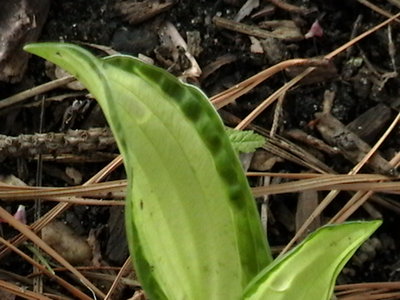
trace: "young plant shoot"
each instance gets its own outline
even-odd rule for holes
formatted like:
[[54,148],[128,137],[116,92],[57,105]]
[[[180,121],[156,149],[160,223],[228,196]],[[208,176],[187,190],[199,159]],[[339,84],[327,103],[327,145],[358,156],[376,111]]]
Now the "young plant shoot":
[[262,229],[256,206],[243,170],[218,114],[205,95],[198,89],[182,82],[164,70],[144,63],[131,56],[119,55],[103,58],[97,58],[79,46],[63,43],[39,43],[25,46],[25,50],[42,57],[60,66],[75,76],[98,101],[112,130],[123,158],[129,185],[126,198],[126,228],[128,241],[135,268],[143,288],[149,298],[153,300],[242,299],[292,299],[317,300],[330,299],[337,274],[356,249],[379,226],[380,221],[351,223],[320,229],[287,254],[273,261],[265,234]]

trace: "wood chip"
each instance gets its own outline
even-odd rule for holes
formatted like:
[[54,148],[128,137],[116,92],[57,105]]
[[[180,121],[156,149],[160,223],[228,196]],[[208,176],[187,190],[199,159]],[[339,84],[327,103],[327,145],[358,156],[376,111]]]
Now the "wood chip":
[[222,28],[256,37],[261,38],[276,38],[292,42],[297,41],[305,39],[304,38],[299,29],[295,27],[286,27],[284,28],[280,27],[276,27],[276,29],[271,31],[265,30],[257,26],[240,23],[235,21],[220,17],[216,16],[213,19],[213,21],[217,26]]
[[[314,114],[318,120],[316,127],[327,142],[332,146],[334,146],[341,150],[342,155],[345,157],[355,165],[370,151],[371,147],[354,133],[348,129],[338,120],[330,114],[326,113],[325,114],[319,113]],[[379,153],[375,153],[366,164],[376,172],[380,174],[384,174],[393,175],[393,171],[392,167],[388,161],[382,157]]]
[[387,106],[381,103],[371,108],[362,114],[347,125],[346,124],[346,128],[350,130],[356,134],[367,143],[370,143],[376,140],[379,134],[381,134],[387,124],[390,120],[391,116],[391,109]]
[[116,3],[115,6],[116,11],[121,15],[124,16],[125,20],[132,24],[138,24],[147,20],[167,10],[173,6],[177,2],[174,0],[167,0],[163,1],[153,0],[146,0],[141,2],[133,1],[121,1]]
[[88,130],[69,130],[65,133],[48,133],[28,135],[20,135],[16,137],[0,135],[0,159],[3,159],[7,157],[22,157],[20,156],[31,157],[40,154],[50,154],[54,156],[61,154],[74,153],[74,154],[91,152],[103,150],[111,151],[116,148],[115,141],[110,130],[106,128],[93,128]]
[[[296,215],[296,232],[297,232],[314,211],[318,204],[318,192],[314,190],[301,191],[297,202]],[[321,226],[320,215],[314,219],[314,220],[308,227],[307,232],[312,232]],[[308,233],[304,233],[301,239],[305,238]]]
[[330,146],[321,140],[299,129],[294,128],[294,129],[289,130],[285,131],[285,136],[287,136],[319,150],[324,152],[330,155],[337,155],[340,151],[336,148]]

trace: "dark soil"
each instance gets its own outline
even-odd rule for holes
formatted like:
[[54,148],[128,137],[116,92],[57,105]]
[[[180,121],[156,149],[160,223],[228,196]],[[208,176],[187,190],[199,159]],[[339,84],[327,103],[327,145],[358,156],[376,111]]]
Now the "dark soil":
[[[317,1],[305,0],[287,1],[293,4],[313,9],[307,14],[292,13],[278,8],[269,16],[256,18],[245,17],[241,22],[255,25],[264,20],[293,20],[304,35],[318,18],[324,32],[323,36],[297,41],[273,40],[274,45],[279,51],[264,49],[264,53],[253,53],[250,49],[251,43],[249,36],[217,27],[212,20],[216,15],[233,20],[244,1],[200,1],[196,0],[180,1],[164,12],[138,24],[131,24],[125,20],[126,12],[120,12],[114,7],[119,0],[109,1],[64,0],[52,1],[47,19],[39,37],[39,41],[63,41],[103,45],[123,53],[133,55],[143,54],[152,58],[157,65],[171,70],[174,74],[179,76],[184,65],[177,62],[171,63],[170,50],[161,44],[158,32],[164,21],[173,23],[185,40],[190,32],[199,32],[201,52],[195,58],[203,70],[222,56],[231,54],[234,59],[205,77],[187,79],[202,88],[210,97],[280,61],[292,58],[310,58],[324,55],[386,19],[355,1]],[[299,129],[321,139],[320,133],[310,125],[315,118],[315,113],[321,111],[325,90],[336,92],[331,112],[341,122],[348,124],[372,107],[382,103],[389,108],[390,122],[398,111],[400,95],[400,81],[397,75],[383,81],[384,75],[395,71],[389,51],[388,31],[386,26],[334,58],[333,63],[336,69],[332,75],[325,71],[312,83],[300,85],[287,93],[283,105],[282,116],[279,122],[278,133],[284,135],[289,129]],[[0,109],[0,134],[12,136],[42,132],[65,132],[69,129],[85,129],[107,126],[95,101],[80,93],[56,101],[53,97],[74,92],[64,87],[29,99],[21,104]],[[377,205],[375,209],[383,216],[384,224],[374,236],[378,241],[372,249],[361,253],[361,262],[355,258],[347,267],[339,279],[340,283],[379,281],[394,281],[399,279],[400,251],[399,216],[393,211]],[[96,233],[103,264],[120,267],[128,255],[124,240],[121,209],[91,206],[74,206],[60,217],[80,236]],[[3,157],[1,153],[0,175],[14,175],[29,185],[64,186],[84,183],[110,161],[110,156],[87,163],[43,161],[39,176],[37,160],[25,156]],[[269,228],[269,235],[273,246],[285,245],[294,234],[294,219],[288,224],[280,220],[285,212],[294,217],[296,194],[271,197],[271,214],[274,221]],[[262,101],[291,78],[290,74],[283,72],[274,76],[224,109],[242,119]],[[0,97],[5,98],[16,93],[49,81],[49,72],[43,60],[31,56],[27,70],[18,83],[0,82]],[[0,268],[23,276],[32,273],[31,266],[11,253],[0,261]],[[338,173],[347,173],[355,165],[339,155],[331,156],[318,152],[317,156]],[[383,156],[389,160],[400,150],[400,132],[397,127],[380,149]],[[283,161],[273,165],[272,172],[310,172],[306,168],[289,161]],[[271,129],[274,111],[273,106],[261,114],[254,123],[266,129]],[[332,217],[348,198],[344,193],[328,210],[325,217]],[[382,121],[381,127],[369,138],[371,146],[384,131],[389,121]],[[400,37],[397,24],[390,27],[395,50]],[[34,222],[34,210],[31,202],[26,202],[28,223]],[[16,234],[9,226],[2,224],[2,234],[6,239]],[[66,168],[72,168],[83,178],[77,182],[65,172]],[[371,219],[370,215],[361,209],[351,219]],[[2,206],[13,214],[17,205],[2,201]],[[123,170],[119,168],[109,179],[124,178]],[[46,203],[42,207],[42,214],[54,206]],[[127,298],[133,294],[133,288],[128,288],[123,297]],[[268,5],[268,1],[260,1],[261,5],[253,13]],[[395,63],[400,62],[400,56],[394,51],[393,58]],[[110,154],[118,153],[115,147],[103,152]],[[387,5],[386,10],[396,12],[395,8]],[[399,199],[394,196],[385,196],[395,201]],[[57,289],[52,282],[45,282],[51,287]],[[105,55],[102,51],[94,49],[97,54]],[[300,144],[310,150],[308,146]]]

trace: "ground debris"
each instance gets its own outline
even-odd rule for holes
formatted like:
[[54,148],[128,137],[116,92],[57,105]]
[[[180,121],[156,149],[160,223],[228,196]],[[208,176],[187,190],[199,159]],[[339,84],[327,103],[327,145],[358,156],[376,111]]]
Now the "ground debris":
[[[275,38],[280,39],[285,41],[289,41],[293,42],[303,40],[304,37],[299,29],[293,21],[287,20],[273,21],[263,22],[260,26],[250,25],[233,21],[226,18],[215,16],[213,20],[216,26],[233,31],[264,39],[267,38]],[[269,28],[272,30],[265,30],[260,27]]]
[[59,221],[55,221],[45,226],[42,230],[42,239],[48,244],[52,247],[69,262],[74,265],[89,264],[92,256],[92,253],[90,248],[84,237],[79,236],[75,233],[68,226],[63,223]]
[[88,130],[69,130],[65,133],[47,133],[27,135],[23,134],[15,137],[0,135],[0,158],[3,159],[7,157],[31,157],[40,154],[51,154],[55,156],[62,154],[75,153],[85,153],[95,151],[111,151],[115,149],[115,141],[109,129],[107,128],[92,128]]
[[[354,133],[345,127],[346,126],[329,113],[316,113],[317,123],[316,127],[326,141],[332,146],[334,146],[341,150],[341,154],[355,165],[364,158],[364,157],[371,149],[371,147]],[[384,174],[393,175],[394,170],[393,169],[389,162],[378,153],[376,153],[368,160],[367,165],[376,172],[380,174]]]
[[380,103],[366,111],[351,122],[345,126],[350,130],[359,136],[363,140],[368,143],[375,142],[384,129],[387,125],[390,120],[392,114],[390,108],[384,104]]
[[20,81],[24,74],[28,62],[29,54],[22,50],[22,46],[27,43],[36,41],[46,20],[50,4],[50,0],[4,0],[2,4],[0,16],[0,81],[12,82],[16,82]]
[[115,4],[115,8],[119,14],[123,15],[125,20],[132,24],[137,24],[145,21],[167,10],[177,2],[174,0],[161,1],[157,0],[147,0],[139,2],[135,1],[127,0],[129,1],[120,1]]

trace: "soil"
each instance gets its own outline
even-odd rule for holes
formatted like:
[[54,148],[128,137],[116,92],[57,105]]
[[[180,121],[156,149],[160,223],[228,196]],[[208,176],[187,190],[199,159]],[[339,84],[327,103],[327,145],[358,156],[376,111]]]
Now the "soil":
[[[248,35],[224,29],[214,24],[214,15],[233,20],[245,1],[237,0],[216,1],[196,0],[179,1],[159,14],[133,25],[127,21],[128,11],[118,11],[119,0],[66,0],[52,2],[38,41],[64,41],[100,45],[130,55],[144,55],[153,59],[154,63],[169,70],[179,77],[189,62],[174,59],[172,50],[160,40],[159,32],[166,21],[171,22],[186,41],[191,33],[201,38],[195,58],[202,71],[211,70],[206,76],[185,78],[199,87],[210,97],[251,76],[281,61],[293,58],[314,58],[326,55],[359,34],[386,19],[357,1],[292,0],[290,4],[309,9],[305,15],[272,6],[268,1],[264,1],[240,22],[252,25],[268,20],[292,20],[303,36],[317,19],[323,30],[322,36],[298,40],[288,40],[284,38],[258,39],[266,45],[261,53],[251,49],[252,42]],[[393,24],[390,31],[384,27],[335,57],[330,68],[323,69],[311,82],[304,82],[286,93],[276,133],[286,136],[290,130],[297,129],[318,138],[324,138],[312,124],[316,113],[322,111],[326,90],[336,94],[330,111],[333,116],[344,124],[349,124],[370,109],[382,105],[387,108],[386,118],[370,114],[367,123],[379,123],[365,137],[372,146],[396,115],[400,104],[400,81],[398,76],[392,75],[400,58],[396,49],[400,36],[397,24]],[[108,127],[95,101],[87,97],[84,92],[62,87],[31,98],[21,103],[0,109],[0,134],[15,137],[20,135],[51,132],[58,133],[73,129],[87,130],[96,127]],[[384,224],[374,236],[374,241],[348,264],[340,276],[338,283],[399,281],[400,249],[399,217],[397,211],[374,204],[374,208],[383,218]],[[21,154],[5,156],[1,153],[0,176],[13,175],[29,185],[36,185],[60,187],[80,184],[91,178],[116,155],[118,149],[112,146],[99,151],[103,156],[83,162],[69,161],[38,160]],[[128,255],[124,235],[121,208],[102,206],[74,206],[58,217],[80,237],[94,237],[101,265],[121,267]],[[272,246],[285,245],[294,234],[294,222],[296,194],[272,196],[270,200],[271,220],[268,230]],[[230,113],[241,119],[245,117],[267,97],[292,78],[291,72],[280,72],[231,104],[223,108],[224,115]],[[0,97],[5,98],[53,79],[54,70],[37,57],[30,57],[27,69],[16,82],[0,81]],[[347,173],[356,164],[340,155],[330,155],[317,150],[316,156],[337,173]],[[0,261],[0,268],[24,276],[32,272],[32,266],[12,253]],[[380,148],[380,154],[389,161],[400,148],[400,132],[398,126]],[[274,164],[269,172],[310,172],[307,168],[293,162],[282,160]],[[271,106],[255,119],[254,124],[268,130],[272,127],[275,106]],[[349,195],[343,193],[325,212],[323,218],[332,217],[344,204]],[[29,201],[21,203],[26,205],[28,225],[34,221],[34,206]],[[4,223],[1,227],[3,237],[10,238],[17,233]],[[350,219],[370,219],[371,215],[361,208]],[[120,296],[120,300],[132,296],[136,287],[128,286]],[[11,213],[16,212],[17,204],[3,201],[1,205]],[[210,69],[212,63],[228,56],[230,60],[215,69]],[[254,17],[254,14],[269,6],[275,9],[265,16]],[[124,178],[124,171],[119,167],[108,179]],[[311,151],[313,147],[293,138],[294,143]],[[41,208],[43,214],[55,205],[45,202]],[[382,8],[393,12],[397,10],[387,2]],[[385,195],[388,200],[397,201],[397,196]],[[44,282],[54,289],[58,289],[54,282]],[[96,54],[105,55],[101,50],[91,48]],[[374,173],[373,168],[364,171]],[[321,199],[325,192],[320,192]]]

